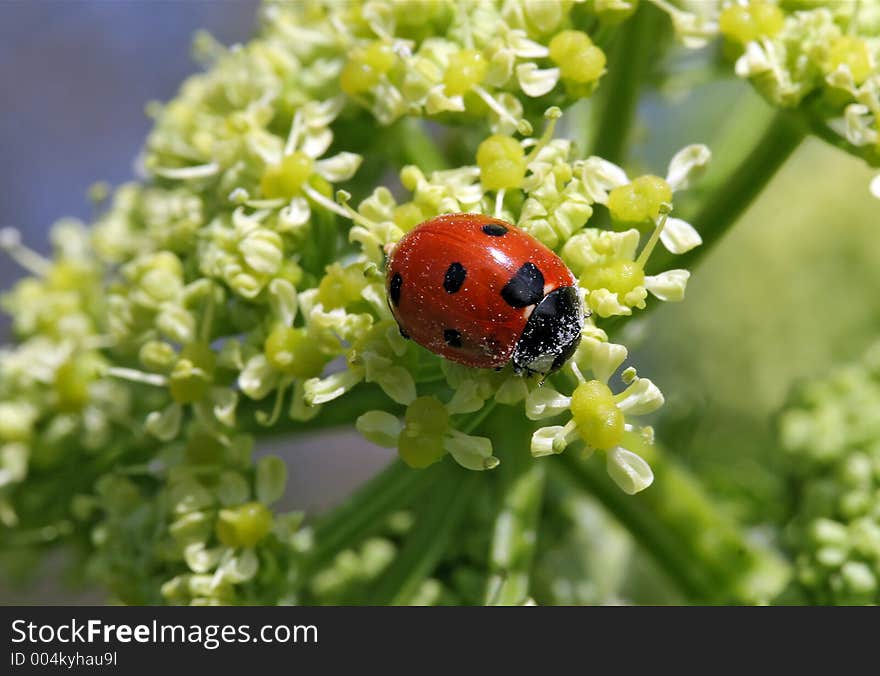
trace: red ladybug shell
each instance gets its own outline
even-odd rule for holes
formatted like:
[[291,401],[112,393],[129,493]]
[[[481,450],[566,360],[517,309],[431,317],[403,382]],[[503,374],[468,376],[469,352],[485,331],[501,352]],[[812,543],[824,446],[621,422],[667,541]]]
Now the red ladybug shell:
[[[500,367],[509,361],[536,305],[551,292],[562,287],[574,287],[576,279],[557,255],[530,235],[503,221],[480,214],[449,214],[436,217],[419,225],[401,239],[393,250],[388,263],[386,283],[390,305],[403,335],[445,358],[473,367]],[[578,302],[578,323],[581,318]]]

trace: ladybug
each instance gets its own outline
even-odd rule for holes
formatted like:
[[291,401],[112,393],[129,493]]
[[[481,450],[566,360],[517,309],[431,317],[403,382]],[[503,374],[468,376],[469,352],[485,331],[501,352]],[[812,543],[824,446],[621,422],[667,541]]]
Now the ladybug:
[[555,253],[525,232],[504,221],[479,214],[459,213],[437,216],[415,227],[392,248],[386,270],[386,287],[389,304],[403,336],[452,361],[474,367],[499,369],[511,361],[516,373],[547,375],[559,369],[573,354],[580,341],[584,317],[575,277]]

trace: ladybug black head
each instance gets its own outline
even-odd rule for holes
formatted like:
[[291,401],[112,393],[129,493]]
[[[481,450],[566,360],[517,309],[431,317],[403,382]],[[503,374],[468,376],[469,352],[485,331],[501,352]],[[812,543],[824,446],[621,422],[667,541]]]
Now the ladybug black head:
[[577,290],[571,286],[559,288],[546,295],[536,306],[516,344],[512,358],[513,366],[517,372],[538,373],[545,375],[555,372],[565,364],[575,351],[580,341],[583,324],[583,315]]

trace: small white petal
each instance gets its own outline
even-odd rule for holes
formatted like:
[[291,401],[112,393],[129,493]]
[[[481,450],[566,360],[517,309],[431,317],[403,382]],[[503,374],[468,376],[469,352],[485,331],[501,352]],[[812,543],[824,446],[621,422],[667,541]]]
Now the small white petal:
[[278,375],[271,366],[264,354],[260,353],[250,358],[246,363],[238,378],[238,383],[242,392],[251,399],[262,399],[274,388],[278,381]]
[[530,449],[533,457],[540,457],[549,455],[562,453],[565,449],[574,439],[577,436],[575,424],[571,421],[565,426],[549,426],[540,428],[534,432],[532,436]]
[[527,397],[529,392],[528,387],[524,378],[517,376],[512,376],[504,381],[499,387],[495,394],[495,401],[504,404],[515,404]]
[[400,366],[394,366],[384,371],[381,375],[374,376],[374,381],[378,383],[385,393],[396,402],[403,405],[407,405],[416,399],[416,386],[411,374],[407,370]]
[[369,441],[382,447],[393,448],[397,446],[399,434],[403,428],[403,423],[395,416],[384,411],[375,410],[366,412],[357,418],[356,425],[357,430]]
[[870,191],[873,196],[880,199],[880,174],[879,174],[873,178],[870,183]]
[[285,326],[292,326],[297,310],[298,305],[297,292],[292,283],[284,279],[276,278],[269,283],[268,288],[270,299],[270,304],[275,314]]
[[314,159],[322,156],[332,143],[333,135],[329,129],[321,129],[319,130],[310,130],[306,135],[301,150]]
[[546,385],[535,389],[527,396],[525,404],[525,409],[527,417],[532,420],[537,420],[557,415],[568,408],[570,405],[571,399],[555,390],[550,385]]
[[480,471],[496,467],[499,463],[498,459],[492,456],[492,444],[490,439],[484,437],[470,436],[452,428],[444,438],[444,448],[456,461],[461,466],[471,470]]
[[446,407],[450,414],[459,414],[476,412],[482,408],[485,400],[480,394],[477,382],[473,380],[464,380],[456,389],[452,398]]
[[312,378],[305,381],[304,386],[305,401],[311,405],[317,405],[329,402],[343,395],[363,380],[363,371],[356,369],[347,369],[323,378]]
[[608,161],[596,156],[591,156],[584,161],[581,172],[581,180],[584,186],[584,192],[591,202],[606,204],[609,191],[616,187],[628,184],[629,180],[623,169]]
[[541,44],[528,39],[524,30],[518,29],[510,31],[506,37],[507,42],[510,47],[517,56],[524,59],[546,58],[549,54],[548,48]]
[[348,152],[341,152],[335,156],[315,162],[315,171],[326,180],[332,183],[342,182],[351,179],[361,165],[363,159],[360,155]]
[[652,470],[646,461],[636,454],[621,447],[616,447],[607,453],[606,465],[608,473],[618,486],[627,494],[633,495],[650,486],[654,478]]
[[539,69],[535,63],[529,62],[520,64],[516,68],[516,75],[521,89],[528,96],[535,98],[542,96],[548,93],[555,87],[559,80],[560,74],[559,68]]
[[294,197],[288,205],[281,209],[278,219],[278,224],[277,231],[284,232],[294,230],[307,223],[311,214],[308,202],[303,197]]
[[145,430],[161,441],[170,441],[178,435],[182,420],[182,408],[180,404],[176,403],[172,403],[162,411],[154,411],[149,414],[145,421]]
[[617,407],[627,415],[645,415],[658,409],[664,404],[664,396],[658,387],[650,380],[646,378],[637,378],[623,393],[623,398],[617,402]]
[[215,577],[233,584],[238,584],[246,582],[255,576],[259,567],[259,561],[256,554],[252,548],[247,548],[239,551],[237,555],[233,557],[219,568]]
[[711,157],[711,152],[707,146],[700,144],[692,144],[677,152],[670,162],[668,169],[666,180],[674,192],[688,188],[690,180],[694,178],[696,173],[705,168]]
[[425,109],[428,114],[432,115],[447,111],[461,112],[465,110],[463,97],[459,95],[455,96],[447,96],[445,93],[445,86],[441,84],[431,88],[428,93],[425,104]]
[[645,286],[651,293],[662,301],[673,302],[681,302],[684,298],[687,282],[690,276],[690,272],[682,269],[677,269],[664,272],[654,276],[647,276],[645,279]]
[[289,410],[289,417],[294,420],[301,421],[307,421],[313,418],[320,412],[321,408],[320,404],[310,405],[305,398],[305,390],[304,383],[297,379],[294,384],[292,401]]
[[626,359],[628,352],[625,346],[600,340],[590,337],[583,337],[582,342],[582,348],[589,356],[589,367],[592,371],[595,378],[606,384],[613,374]]
[[235,427],[235,420],[236,409],[238,402],[238,395],[235,391],[225,388],[215,388],[212,392],[212,397],[214,405],[213,412],[217,420],[228,427]]
[[668,217],[665,225],[660,237],[662,243],[667,250],[674,254],[682,254],[702,244],[702,240],[696,229],[684,220],[672,217]]

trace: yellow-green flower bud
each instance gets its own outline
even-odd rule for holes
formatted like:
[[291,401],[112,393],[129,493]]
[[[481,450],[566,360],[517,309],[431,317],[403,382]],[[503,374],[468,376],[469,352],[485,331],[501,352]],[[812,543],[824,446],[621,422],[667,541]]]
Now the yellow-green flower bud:
[[55,373],[54,380],[54,390],[57,398],[56,405],[59,410],[66,412],[75,412],[80,410],[89,402],[89,386],[97,374],[97,364],[94,359],[84,356],[73,356],[59,366]]
[[209,345],[202,343],[192,343],[184,348],[170,375],[169,388],[172,398],[179,403],[190,403],[202,399],[207,393],[212,381],[215,364],[215,356]]
[[719,28],[722,34],[731,39],[743,44],[765,36],[770,37],[776,34],[783,28],[784,16],[781,10],[774,4],[763,2],[756,2],[746,6],[734,3],[724,9],[719,16]]
[[361,268],[355,267],[343,268],[338,262],[328,266],[327,272],[319,284],[317,298],[326,310],[346,307],[350,304],[361,299],[361,291],[367,286],[367,280]]
[[567,30],[561,32],[554,36],[549,45],[549,52],[550,58],[560,69],[560,77],[582,84],[589,83],[599,79],[605,70],[606,58],[604,52],[593,44],[588,35],[580,31]]
[[580,434],[585,443],[594,448],[602,450],[608,450],[620,444],[623,438],[625,420],[624,415],[616,405],[613,394],[607,385],[597,380],[593,380],[578,385],[571,398],[571,412]]
[[284,157],[280,163],[268,166],[261,177],[260,186],[263,196],[270,199],[279,198],[289,199],[298,194],[302,186],[312,174],[314,166],[314,160],[303,151],[297,151]]
[[310,336],[305,328],[293,328],[281,325],[275,328],[264,341],[264,352],[269,363],[275,370],[299,378],[310,378],[319,376],[328,360],[327,356],[322,353],[316,340]]
[[502,135],[493,135],[486,139],[479,145],[477,153],[477,163],[480,169],[481,183],[485,190],[496,190],[520,187],[525,176],[527,166],[524,151],[520,143],[511,137]]
[[374,42],[365,49],[357,49],[352,52],[351,56],[344,66],[340,75],[340,87],[346,94],[353,96],[368,91],[378,83],[381,77],[391,69],[395,62],[395,55],[391,46],[381,42]]
[[171,344],[163,341],[152,340],[144,343],[139,352],[139,359],[142,366],[151,371],[166,373],[170,371],[176,359],[177,355]]
[[864,40],[854,36],[845,35],[838,38],[833,42],[829,51],[827,68],[830,73],[843,65],[847,66],[856,84],[862,84],[872,73],[870,54],[868,47]]
[[250,502],[235,508],[220,510],[216,526],[216,535],[220,542],[229,547],[252,547],[259,543],[271,530],[273,522],[273,516],[270,510],[260,502]]
[[33,426],[38,416],[38,409],[30,403],[20,402],[0,402],[0,441],[13,442],[23,442],[29,440],[33,430]]
[[614,221],[627,226],[633,224],[642,224],[659,216],[661,205],[672,201],[672,191],[668,183],[662,178],[651,175],[646,175],[634,179],[631,183],[614,188],[609,194],[607,206]]
[[198,465],[215,464],[221,462],[223,458],[225,449],[221,443],[215,436],[203,431],[199,431],[191,434],[187,440],[185,448],[185,454],[187,462]]
[[425,215],[419,206],[413,202],[408,202],[398,206],[394,209],[393,216],[394,223],[404,232],[408,232],[417,225],[421,223],[426,219]]
[[448,427],[448,413],[442,403],[434,397],[426,396],[418,398],[409,405],[405,417],[405,425],[398,439],[398,451],[402,460],[412,468],[424,468],[440,460],[445,454],[443,439]]
[[479,84],[485,76],[488,68],[488,64],[483,56],[479,51],[471,49],[465,49],[451,55],[444,77],[445,93],[449,96],[456,96],[464,94],[473,86]]
[[645,280],[644,270],[636,261],[616,260],[606,265],[597,265],[586,269],[582,274],[579,281],[581,286],[589,290],[606,289],[618,295],[621,299],[638,287],[644,286]]

